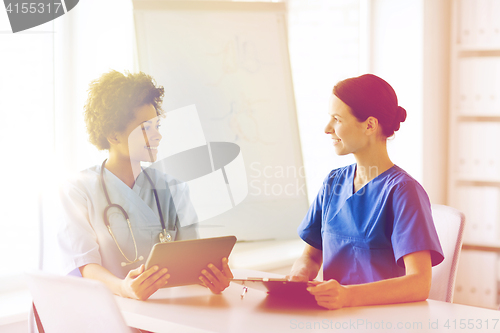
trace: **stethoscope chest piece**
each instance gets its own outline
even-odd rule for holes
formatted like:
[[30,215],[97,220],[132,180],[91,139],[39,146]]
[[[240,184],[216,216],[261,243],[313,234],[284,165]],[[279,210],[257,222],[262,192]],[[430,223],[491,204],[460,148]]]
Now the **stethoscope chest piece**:
[[171,237],[170,233],[165,230],[162,231],[164,232],[160,232],[159,237],[160,243],[166,243],[172,241],[172,237]]

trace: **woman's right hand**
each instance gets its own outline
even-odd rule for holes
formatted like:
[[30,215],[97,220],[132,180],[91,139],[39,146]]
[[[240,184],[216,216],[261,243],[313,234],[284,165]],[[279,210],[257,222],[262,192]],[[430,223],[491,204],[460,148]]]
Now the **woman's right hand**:
[[170,275],[165,267],[159,271],[158,266],[154,266],[144,272],[145,267],[143,263],[140,267],[130,271],[122,282],[122,291],[121,296],[141,300],[146,300],[161,287],[167,284]]

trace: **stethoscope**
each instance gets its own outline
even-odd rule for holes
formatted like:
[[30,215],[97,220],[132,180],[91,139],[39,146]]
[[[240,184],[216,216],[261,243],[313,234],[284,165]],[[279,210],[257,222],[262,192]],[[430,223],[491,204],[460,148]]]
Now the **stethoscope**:
[[[100,174],[101,182],[108,205],[104,210],[103,217],[104,222],[109,232],[121,253],[128,263],[122,261],[121,265],[122,267],[144,260],[143,256],[138,256],[138,250],[134,234],[130,223],[128,214],[123,207],[117,204],[112,204],[110,199],[104,179],[104,171],[107,159],[103,161]],[[107,213],[110,208],[116,208],[121,211],[121,212],[125,218],[133,240],[135,251],[135,259],[131,260],[125,255],[115,237],[112,231],[108,218]],[[158,196],[157,191],[150,177],[146,171],[142,169],[152,187],[163,231],[159,233],[159,239],[160,243],[164,243],[172,241],[172,237],[166,228]],[[171,221],[169,221],[169,230],[175,230],[175,226],[171,226]]]

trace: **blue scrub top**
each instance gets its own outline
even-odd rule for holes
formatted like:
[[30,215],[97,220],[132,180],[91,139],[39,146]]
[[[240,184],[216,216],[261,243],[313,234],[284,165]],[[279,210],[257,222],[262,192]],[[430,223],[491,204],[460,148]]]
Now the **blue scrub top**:
[[343,284],[355,284],[366,283],[405,275],[403,256],[417,251],[430,250],[433,267],[439,264],[444,258],[432,218],[430,201],[425,191],[420,184],[402,169],[395,165],[376,177],[354,194],[354,178],[356,170],[356,164],[333,170],[326,178],[316,198],[298,229],[299,236],[308,244],[323,251],[323,280],[334,279]]

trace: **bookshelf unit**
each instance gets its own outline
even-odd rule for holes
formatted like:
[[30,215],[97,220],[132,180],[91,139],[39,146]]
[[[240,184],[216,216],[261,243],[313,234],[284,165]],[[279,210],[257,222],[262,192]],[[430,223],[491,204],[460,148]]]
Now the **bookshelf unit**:
[[498,292],[500,241],[500,0],[452,0],[452,35],[450,61],[451,68],[449,160],[448,181],[448,204],[462,211],[466,216],[466,225],[461,257],[458,270],[454,302],[490,308],[498,308],[499,298]]

